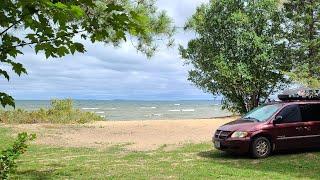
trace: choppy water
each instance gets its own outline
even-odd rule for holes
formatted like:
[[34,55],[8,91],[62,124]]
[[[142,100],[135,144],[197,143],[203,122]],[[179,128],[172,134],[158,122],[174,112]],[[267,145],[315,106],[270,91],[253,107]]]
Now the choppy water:
[[[84,111],[88,111],[93,112],[109,120],[144,120],[179,119],[204,118],[221,117],[231,115],[228,111],[221,110],[221,106],[219,101],[131,101],[115,100],[111,101],[93,100],[75,100],[74,103],[75,108],[78,108]],[[34,101],[36,100],[17,100],[16,103],[17,108],[27,109],[28,110],[33,110],[41,108],[48,108],[50,105],[50,101],[40,100]]]

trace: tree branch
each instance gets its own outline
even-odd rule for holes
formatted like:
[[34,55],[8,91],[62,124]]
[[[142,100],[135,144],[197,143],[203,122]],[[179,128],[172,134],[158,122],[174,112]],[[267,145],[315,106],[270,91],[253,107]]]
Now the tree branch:
[[273,84],[270,90],[267,94],[267,95],[264,100],[263,103],[265,103],[268,99],[271,94],[274,90],[277,84],[275,84],[277,83]]
[[0,37],[1,36],[14,26],[16,24],[13,24],[0,33]]
[[71,35],[74,35],[80,33],[85,32],[85,30],[80,30],[82,31],[71,32],[73,33],[68,33],[62,36],[58,36],[50,39],[39,41],[23,42],[25,43],[18,44],[14,46],[12,46],[5,48],[0,49],[0,51],[3,51],[7,49],[8,50],[9,48],[9,50],[13,48],[22,47],[27,45],[38,44],[36,43],[50,42],[58,39],[64,37]]
[[[19,18],[21,19],[15,22],[10,26],[5,29],[5,30],[0,33],[0,37],[1,36],[5,33],[10,29],[16,25],[18,25],[23,19],[23,18]],[[25,14],[24,18],[25,16],[26,16]]]

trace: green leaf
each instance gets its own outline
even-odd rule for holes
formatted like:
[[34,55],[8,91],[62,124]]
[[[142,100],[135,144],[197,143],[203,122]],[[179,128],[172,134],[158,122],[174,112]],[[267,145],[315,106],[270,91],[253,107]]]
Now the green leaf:
[[74,45],[75,49],[79,52],[83,52],[81,53],[85,52],[85,48],[84,48],[83,44],[79,43],[74,43]]
[[20,77],[22,73],[28,74],[27,73],[27,71],[26,70],[21,63],[12,63],[12,70],[17,74],[18,74]]
[[124,11],[124,10],[123,6],[112,3],[111,3],[107,5],[106,12],[110,13],[112,11]]
[[57,49],[57,53],[59,57],[62,57],[70,52],[68,50],[65,46],[62,46]]
[[47,50],[46,52],[45,50],[45,54],[47,60],[51,55],[51,52]]
[[7,72],[3,70],[0,69],[0,74],[1,74],[9,81],[10,78]]
[[36,54],[41,50],[43,50],[43,46],[40,44],[36,44],[35,46],[35,50]]
[[71,12],[78,18],[83,17],[85,13],[84,12],[82,8],[78,6],[72,5],[71,6]]
[[11,106],[15,108],[15,106],[14,99],[9,95],[5,93],[1,92],[0,93],[0,102],[2,106],[2,107],[6,107],[7,105]]
[[58,2],[53,5],[56,7],[62,9],[67,9],[68,6],[63,3],[59,2]]

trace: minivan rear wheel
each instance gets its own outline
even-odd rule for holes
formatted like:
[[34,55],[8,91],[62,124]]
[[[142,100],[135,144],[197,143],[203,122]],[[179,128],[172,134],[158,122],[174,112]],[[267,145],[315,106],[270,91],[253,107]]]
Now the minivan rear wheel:
[[269,140],[265,137],[257,137],[252,141],[251,150],[252,156],[255,158],[264,158],[269,156],[271,151],[271,144]]

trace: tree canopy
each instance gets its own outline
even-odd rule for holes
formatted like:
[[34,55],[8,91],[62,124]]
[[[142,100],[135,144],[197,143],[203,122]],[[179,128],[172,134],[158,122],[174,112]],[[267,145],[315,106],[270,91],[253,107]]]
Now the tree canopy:
[[283,13],[284,17],[282,21],[284,33],[284,37],[287,41],[287,57],[291,59],[294,63],[293,69],[288,73],[293,80],[306,86],[311,87],[320,87],[320,19],[320,1],[316,0],[291,0],[284,3]]
[[[11,67],[13,72],[19,75],[28,73],[21,63],[14,62],[16,57],[23,54],[22,48],[26,46],[32,47],[36,53],[44,52],[46,58],[53,57],[62,57],[68,54],[73,54],[77,52],[84,53],[85,49],[84,45],[79,42],[80,38],[89,40],[92,42],[100,42],[111,43],[116,46],[130,38],[137,50],[144,53],[149,57],[153,55],[157,48],[157,42],[164,39],[169,45],[173,43],[172,38],[175,29],[172,24],[171,20],[164,11],[160,11],[156,8],[154,0],[133,1],[129,0],[41,0],[34,1],[23,0],[3,0],[0,4],[0,60],[2,65],[0,70],[0,74],[9,81],[10,75],[8,68],[2,68],[6,66]],[[10,105],[14,106],[14,99],[9,95],[0,91],[0,102],[2,106]]]
[[259,105],[260,102],[265,102],[269,95],[285,85],[287,80],[282,72],[290,70],[291,66],[290,60],[282,53],[285,45],[281,40],[281,18],[278,1],[274,0],[259,0],[255,1],[247,0],[236,1],[232,0],[211,0],[209,3],[201,5],[186,24],[186,29],[194,31],[196,35],[195,39],[190,40],[186,48],[180,47],[182,58],[186,59],[186,64],[191,64],[193,68],[189,73],[189,80],[205,91],[215,95],[222,94],[226,100],[223,103],[223,107],[235,112],[244,113]]

